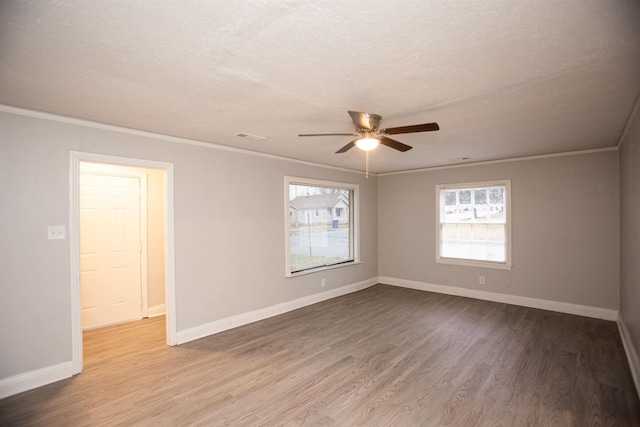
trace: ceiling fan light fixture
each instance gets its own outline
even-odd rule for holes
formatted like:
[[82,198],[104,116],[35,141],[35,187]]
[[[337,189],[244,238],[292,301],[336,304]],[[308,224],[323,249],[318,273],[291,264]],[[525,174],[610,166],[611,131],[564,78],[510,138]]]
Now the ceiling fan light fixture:
[[378,146],[380,142],[379,139],[369,136],[358,139],[356,142],[356,146],[362,150],[364,151],[368,151],[372,150]]

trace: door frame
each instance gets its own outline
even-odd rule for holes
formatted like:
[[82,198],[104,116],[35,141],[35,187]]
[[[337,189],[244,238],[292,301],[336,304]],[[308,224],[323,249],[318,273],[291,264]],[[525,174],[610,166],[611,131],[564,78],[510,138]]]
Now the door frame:
[[170,346],[177,345],[176,301],[175,296],[175,261],[174,238],[174,176],[173,163],[76,151],[70,151],[70,222],[69,233],[71,273],[70,290],[71,301],[72,375],[79,374],[83,368],[83,349],[82,326],[80,268],[79,217],[79,197],[80,161],[144,168],[160,169],[164,171],[164,196],[165,274],[166,334],[166,343]]
[[[141,318],[148,317],[149,306],[148,303],[148,266],[147,237],[147,174],[143,168],[136,168],[129,166],[89,162],[82,160],[79,162],[90,163],[96,165],[102,165],[106,166],[105,170],[99,170],[99,168],[93,171],[79,171],[80,175],[85,174],[104,177],[111,177],[134,178],[139,180],[140,198],[138,199],[140,216],[139,224],[140,242],[140,263],[141,301]],[[83,178],[79,178],[80,185]]]

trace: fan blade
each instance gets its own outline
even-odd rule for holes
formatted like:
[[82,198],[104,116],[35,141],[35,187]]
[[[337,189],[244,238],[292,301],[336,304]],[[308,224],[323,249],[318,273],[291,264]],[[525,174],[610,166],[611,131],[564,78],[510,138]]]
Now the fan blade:
[[410,133],[424,132],[431,131],[436,131],[440,129],[437,123],[427,123],[423,124],[408,126],[396,127],[383,130],[385,134],[392,135]]
[[321,136],[353,136],[356,134],[350,133],[329,133],[327,134],[299,134],[298,137]]
[[380,141],[381,144],[400,151],[405,152],[411,149],[412,149],[412,147],[395,140],[386,137],[382,137],[381,136]]
[[337,151],[336,152],[335,154],[343,153],[354,147],[355,145],[356,140],[354,140],[352,141],[341,148]]
[[381,118],[379,115],[353,111],[348,111],[348,113],[351,117],[354,124],[358,129],[365,129],[369,130],[378,129]]

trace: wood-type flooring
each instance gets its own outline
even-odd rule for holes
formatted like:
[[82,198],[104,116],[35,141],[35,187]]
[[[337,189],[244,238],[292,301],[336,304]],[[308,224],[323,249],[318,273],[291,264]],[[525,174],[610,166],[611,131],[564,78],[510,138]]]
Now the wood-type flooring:
[[278,426],[283,425],[400,426],[640,426],[640,405],[615,322],[382,285],[377,286],[175,347],[165,346],[163,317],[84,332],[84,371],[75,377],[0,400],[0,426],[189,426]]

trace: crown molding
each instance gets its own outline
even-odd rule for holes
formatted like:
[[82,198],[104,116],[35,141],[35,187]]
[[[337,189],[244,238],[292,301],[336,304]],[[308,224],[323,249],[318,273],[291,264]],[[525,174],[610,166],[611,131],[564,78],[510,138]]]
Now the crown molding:
[[[0,104],[0,112],[4,112],[19,115],[35,118],[103,130],[150,138],[158,139],[166,141],[218,150],[238,153],[300,164],[358,174],[365,175],[364,171],[357,170],[307,161],[283,156],[258,152],[240,148],[186,138],[173,136],[164,134],[113,125],[38,111]],[[369,173],[374,176],[377,174]]]
[[634,118],[640,116],[640,95],[639,95],[631,111],[617,144],[617,148],[620,149],[628,133]]
[[430,167],[400,171],[378,173],[377,176],[383,176],[403,174],[442,170],[448,169],[497,164],[504,163],[525,161],[543,159],[590,154],[605,152],[618,151],[618,146],[610,147],[596,149],[582,150],[567,152],[549,154],[529,156],[518,157],[503,159],[465,163],[452,165]]

